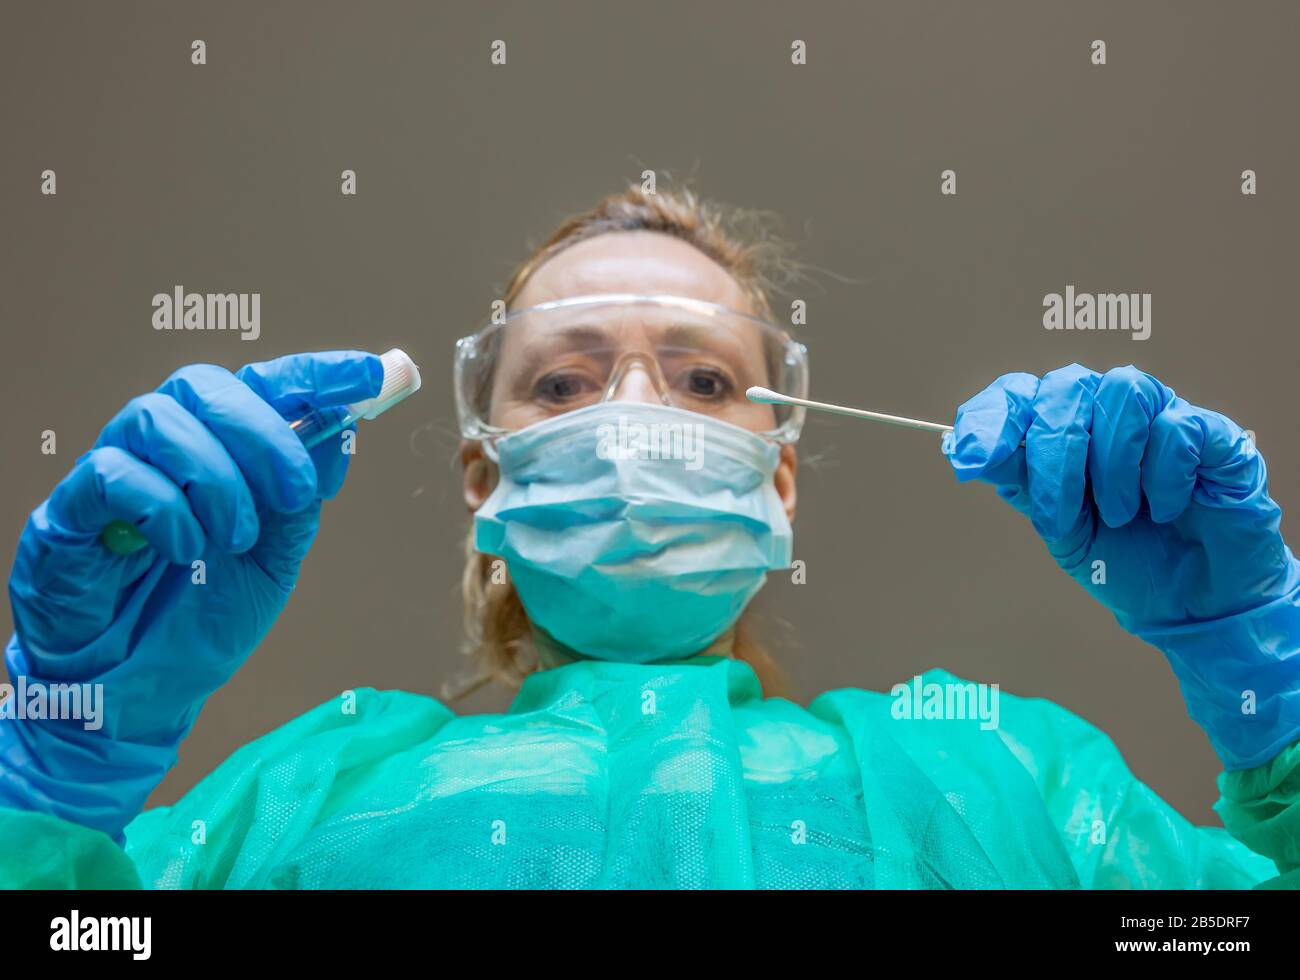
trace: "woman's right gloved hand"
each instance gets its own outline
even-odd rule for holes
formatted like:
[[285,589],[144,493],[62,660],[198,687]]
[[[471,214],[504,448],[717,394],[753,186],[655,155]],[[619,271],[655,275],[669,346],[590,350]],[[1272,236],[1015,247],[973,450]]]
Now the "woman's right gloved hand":
[[[361,351],[293,355],[246,366],[234,374],[213,365],[190,365],[175,372],[157,391],[135,398],[109,422],[94,445],[30,517],[20,539],[9,587],[16,631],[4,652],[11,685],[102,684],[100,725],[88,719],[0,719],[0,805],[45,812],[107,832],[116,839],[175,760],[177,746],[192,726],[206,698],[231,677],[283,609],[318,528],[321,501],[339,492],[350,456],[333,437],[308,452],[285,421],[313,408],[348,404],[377,394],[384,374],[379,357]],[[116,518],[135,524],[150,545],[131,555],[113,555],[100,540],[101,529]]]

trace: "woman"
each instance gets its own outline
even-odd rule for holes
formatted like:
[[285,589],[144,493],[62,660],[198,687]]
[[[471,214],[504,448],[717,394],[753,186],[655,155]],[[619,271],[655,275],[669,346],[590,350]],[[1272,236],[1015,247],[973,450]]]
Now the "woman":
[[[458,344],[456,374],[465,496],[474,524],[465,575],[466,629],[481,675],[522,686],[508,714],[458,717],[432,698],[399,692],[350,691],[239,750],[176,804],[137,815],[208,696],[236,670],[283,608],[316,530],[321,502],[339,491],[348,458],[334,442],[306,452],[282,420],[310,405],[343,404],[376,394],[378,359],[355,352],[294,356],[229,372],[191,365],[124,409],[26,525],[10,585],[17,631],[6,652],[11,677],[105,684],[103,726],[15,719],[1,726],[0,879],[9,886],[281,887],[1238,887],[1296,884],[1300,855],[1297,564],[1281,540],[1262,461],[1240,429],[1131,368],[1096,374],[1076,365],[1044,376],[1006,375],[959,409],[947,453],[960,480],[983,479],[1032,520],[1056,561],[1130,629],[1167,653],[1190,707],[1225,763],[1218,809],[1229,831],[1193,827],[1133,777],[1106,736],[1054,704],[1002,695],[994,719],[944,706],[909,718],[906,692],[831,691],[805,709],[775,696],[777,670],[746,627],[746,606],[770,570],[789,566],[800,415],[747,401],[750,383],[803,394],[808,379],[802,347],[770,323],[762,240],[744,241],[695,197],[628,190],[564,224],[511,279],[506,316]],[[133,521],[153,546],[127,558],[107,553],[98,534],[114,518]],[[938,672],[924,677],[925,691],[987,694]]]

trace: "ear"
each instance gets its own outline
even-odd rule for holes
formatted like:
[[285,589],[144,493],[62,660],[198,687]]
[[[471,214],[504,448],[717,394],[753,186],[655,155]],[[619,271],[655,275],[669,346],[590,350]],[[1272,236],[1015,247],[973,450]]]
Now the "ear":
[[482,442],[477,440],[463,440],[460,445],[459,454],[463,470],[463,497],[471,514],[479,509],[495,487],[497,480],[496,466],[484,453]]
[[795,515],[797,497],[796,478],[798,462],[796,448],[793,443],[783,443],[781,447],[779,463],[774,475],[775,488],[782,502],[788,520],[793,523]]

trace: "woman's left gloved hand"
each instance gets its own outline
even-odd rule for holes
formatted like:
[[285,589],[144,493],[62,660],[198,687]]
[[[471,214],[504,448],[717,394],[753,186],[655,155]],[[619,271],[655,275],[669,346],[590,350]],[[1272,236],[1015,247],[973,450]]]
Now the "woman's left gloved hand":
[[1165,652],[1179,680],[1192,718],[1201,725],[1228,770],[1262,765],[1300,736],[1300,566],[1280,536],[1281,508],[1268,496],[1266,467],[1249,436],[1226,416],[1191,405],[1153,377],[1129,365],[1100,374],[1075,364],[1039,377],[1008,373],[958,408],[953,432],[944,445],[959,481],[984,480],[1031,521],[1059,565],[1113,613],[1124,628]]

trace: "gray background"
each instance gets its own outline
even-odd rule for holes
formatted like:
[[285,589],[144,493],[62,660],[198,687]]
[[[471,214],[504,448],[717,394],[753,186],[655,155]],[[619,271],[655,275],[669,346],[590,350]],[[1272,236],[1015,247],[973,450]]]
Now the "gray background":
[[[6,410],[0,418],[2,557],[7,567],[23,521],[121,404],[188,361],[240,364],[308,348],[405,346],[426,370],[427,390],[365,433],[345,491],[334,503],[287,612],[238,677],[211,700],[154,803],[172,801],[236,747],[346,688],[371,685],[431,693],[461,670],[458,583],[466,518],[459,491],[449,379],[451,343],[482,320],[512,265],[561,218],[649,168],[691,176],[706,195],[779,213],[804,260],[824,271],[806,290],[815,397],[938,420],[1004,371],[1042,372],[1076,360],[1099,369],[1135,362],[1189,398],[1256,430],[1283,508],[1300,505],[1300,461],[1292,435],[1298,138],[1295,3],[906,3],[879,4],[655,3],[6,3],[0,33],[0,197]],[[882,688],[932,666],[1060,702],[1111,732],[1137,774],[1197,822],[1211,822],[1218,766],[1160,654],[1128,636],[1051,563],[1029,525],[982,486],[958,486],[928,435],[815,417],[806,432],[796,547],[808,566],[807,586],[774,576],[760,603],[792,628],[782,658],[801,700],[838,685]],[[178,284],[195,291],[262,292],[262,338],[154,332],[149,298]],[[1081,290],[1153,293],[1153,337],[1044,331],[1041,297],[1073,283]],[[460,710],[502,710],[508,694],[476,694]],[[939,172],[957,170],[959,196],[940,196]],[[1242,169],[1259,172],[1259,196],[1240,195]],[[1089,64],[1092,39],[1108,41],[1109,65]],[[358,172],[358,196],[338,193],[343,168]],[[43,169],[58,171],[57,197],[38,193]],[[57,430],[58,456],[39,453],[42,429]],[[793,38],[808,42],[808,65],[789,64]],[[509,64],[491,67],[488,46],[505,39]],[[208,65],[190,65],[192,39],[208,42]]]

